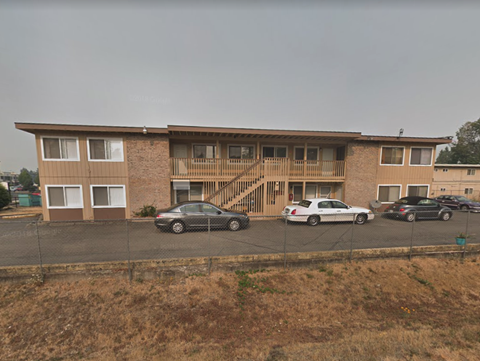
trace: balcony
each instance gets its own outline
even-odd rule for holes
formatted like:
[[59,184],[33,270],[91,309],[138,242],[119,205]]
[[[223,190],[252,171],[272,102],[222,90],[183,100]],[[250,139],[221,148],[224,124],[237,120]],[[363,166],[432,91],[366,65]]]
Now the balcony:
[[275,180],[306,181],[316,181],[320,180],[329,181],[345,180],[345,161],[325,161],[293,160],[286,158],[264,158],[260,160],[255,159],[247,160],[209,158],[211,159],[181,158],[170,158],[170,169],[171,179],[185,179],[203,181],[227,181],[240,175],[245,172],[255,168],[254,175],[258,177],[275,178]]

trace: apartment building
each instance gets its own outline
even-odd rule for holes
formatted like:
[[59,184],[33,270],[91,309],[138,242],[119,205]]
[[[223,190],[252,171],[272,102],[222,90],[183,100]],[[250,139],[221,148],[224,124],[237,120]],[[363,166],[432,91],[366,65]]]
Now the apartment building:
[[429,195],[431,187],[436,145],[450,143],[450,138],[431,138],[370,136],[355,132],[335,132],[249,129],[181,126],[169,126],[162,128],[16,123],[16,129],[35,134],[40,177],[44,198],[44,220],[103,219],[116,219],[129,218],[144,205],[154,204],[159,209],[184,200],[206,200],[225,208],[245,211],[252,215],[279,215],[285,205],[310,197],[328,197],[341,199],[350,204],[368,207],[370,201],[378,199],[385,205],[405,195]]
[[463,195],[468,198],[480,200],[480,165],[458,164],[436,164],[434,170],[431,196],[436,197],[443,194],[456,195]]

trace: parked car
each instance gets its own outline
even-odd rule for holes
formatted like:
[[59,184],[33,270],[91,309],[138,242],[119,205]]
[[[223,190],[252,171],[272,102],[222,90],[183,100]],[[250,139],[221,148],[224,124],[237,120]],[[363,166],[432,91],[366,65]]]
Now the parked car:
[[296,205],[287,205],[282,212],[283,218],[293,222],[305,222],[311,226],[315,226],[322,222],[340,222],[353,221],[354,216],[356,224],[363,224],[368,220],[374,220],[374,215],[372,211],[366,208],[350,206],[336,199],[318,198],[313,199],[305,199],[301,201]]
[[443,205],[453,209],[459,209],[463,211],[469,210],[472,212],[480,212],[480,202],[476,202],[469,199],[463,196],[457,195],[442,195],[434,199]]
[[207,228],[210,219],[210,227],[215,228],[224,228],[234,232],[249,225],[249,218],[246,213],[240,213],[220,208],[215,205],[208,202],[196,201],[189,201],[187,202],[182,202],[165,209],[157,211],[156,217],[154,223],[157,228],[171,231],[177,234],[183,233],[186,229],[192,229]]
[[409,197],[404,197],[396,201],[395,203],[388,206],[385,211],[386,215],[391,218],[398,218],[406,221],[411,222],[417,219],[439,219],[447,222],[452,216],[452,210],[448,207],[442,205],[435,200],[426,197],[414,196],[407,196]]
[[13,191],[14,192],[19,191],[23,191],[23,186],[19,185],[15,186],[14,186],[10,188],[12,192]]

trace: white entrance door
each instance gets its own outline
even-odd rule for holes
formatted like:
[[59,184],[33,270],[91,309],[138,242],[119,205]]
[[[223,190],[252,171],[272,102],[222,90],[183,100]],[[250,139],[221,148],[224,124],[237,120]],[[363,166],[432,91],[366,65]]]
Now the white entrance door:
[[174,160],[174,175],[186,175],[187,173],[186,159],[187,157],[187,145],[185,144],[174,144],[173,149],[173,154],[174,158],[179,158]]

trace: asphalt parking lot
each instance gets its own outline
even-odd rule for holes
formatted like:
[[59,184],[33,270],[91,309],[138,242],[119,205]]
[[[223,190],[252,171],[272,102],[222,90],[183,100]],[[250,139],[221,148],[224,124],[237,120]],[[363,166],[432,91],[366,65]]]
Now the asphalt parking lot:
[[480,231],[480,214],[468,214],[464,212],[455,211],[452,219],[446,222],[435,220],[425,220],[412,223],[385,218],[378,216],[372,221],[352,227],[352,223],[323,223],[315,227],[311,227],[304,224],[288,223],[281,219],[257,219],[252,216],[249,228],[234,232],[223,230],[206,230],[187,232],[178,235],[157,230],[151,220],[143,220],[96,222],[35,223],[37,219],[0,220],[0,266],[27,265],[39,264],[40,256],[43,264],[155,259],[184,258],[214,256],[265,254],[338,250],[401,247],[431,245],[448,245],[455,244],[455,238],[458,233],[466,231],[468,218],[468,243],[478,243]]

